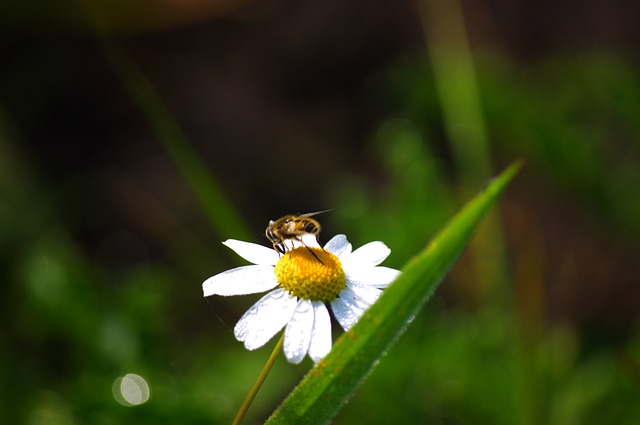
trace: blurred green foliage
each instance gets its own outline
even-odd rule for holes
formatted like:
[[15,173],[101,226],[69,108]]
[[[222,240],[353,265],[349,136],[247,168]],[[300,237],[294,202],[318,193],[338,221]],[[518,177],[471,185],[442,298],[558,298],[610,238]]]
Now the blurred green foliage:
[[[1,127],[2,195],[0,199],[0,249],[2,266],[0,364],[0,422],[33,424],[228,423],[267,357],[269,348],[248,353],[234,340],[230,327],[253,300],[202,300],[200,284],[204,278],[234,265],[214,241],[203,245],[216,255],[199,262],[197,270],[189,269],[188,259],[200,258],[201,241],[192,234],[166,242],[164,256],[149,257],[122,269],[109,269],[74,238],[73,229],[67,229],[65,197],[22,163],[18,139]],[[545,289],[529,288],[520,294],[513,280],[507,287],[508,297],[487,296],[479,307],[447,294],[436,298],[380,364],[334,423],[527,424],[635,424],[640,416],[640,332],[633,323],[628,336],[614,345],[603,339],[585,348],[590,333],[577,323],[550,316],[543,306],[531,316],[521,313],[522,297]],[[548,63],[523,71],[487,61],[479,67],[478,80],[495,162],[501,164],[522,156],[528,163],[520,190],[535,189],[535,203],[549,194],[565,200],[596,220],[601,231],[618,235],[625,245],[636,248],[640,241],[640,147],[640,78],[634,67],[613,57],[550,58]],[[408,61],[379,76],[367,95],[384,107],[386,116],[367,145],[367,158],[378,170],[375,176],[354,173],[324,194],[334,211],[325,217],[332,227],[346,233],[354,245],[381,239],[393,249],[387,265],[398,268],[419,250],[457,208],[456,177],[443,136],[438,98],[428,65]],[[247,423],[262,421],[309,367],[278,362],[252,408]],[[117,403],[112,393],[113,381],[127,373],[139,373],[151,386],[151,400],[142,406],[126,407]],[[526,253],[509,252],[513,262]]]

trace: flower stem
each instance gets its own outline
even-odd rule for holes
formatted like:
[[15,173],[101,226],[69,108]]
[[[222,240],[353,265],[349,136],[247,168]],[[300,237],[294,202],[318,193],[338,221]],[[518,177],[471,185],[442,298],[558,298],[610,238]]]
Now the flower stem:
[[279,340],[253,386],[247,395],[243,403],[237,413],[231,425],[239,425],[244,417],[254,399],[265,380],[276,360],[282,348],[284,337],[284,331]]

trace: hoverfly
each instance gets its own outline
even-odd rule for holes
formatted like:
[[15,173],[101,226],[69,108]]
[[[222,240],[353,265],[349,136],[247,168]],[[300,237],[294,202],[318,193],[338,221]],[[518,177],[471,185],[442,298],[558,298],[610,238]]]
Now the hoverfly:
[[[329,210],[321,211],[303,214],[292,214],[284,216],[274,221],[271,220],[265,232],[266,237],[271,241],[275,250],[282,254],[285,254],[285,241],[292,240],[302,242],[302,236],[306,234],[311,234],[315,236],[316,241],[321,230],[321,226],[319,222],[311,217]],[[308,246],[307,248],[322,264],[322,262]]]

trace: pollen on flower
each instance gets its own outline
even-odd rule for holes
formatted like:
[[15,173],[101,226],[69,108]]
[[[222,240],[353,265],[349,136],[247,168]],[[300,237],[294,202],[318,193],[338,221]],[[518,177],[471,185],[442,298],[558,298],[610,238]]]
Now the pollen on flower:
[[339,260],[335,255],[320,248],[312,247],[299,247],[285,253],[275,266],[275,274],[281,288],[287,290],[292,296],[313,301],[320,301],[329,302],[335,299],[346,286],[345,273]]

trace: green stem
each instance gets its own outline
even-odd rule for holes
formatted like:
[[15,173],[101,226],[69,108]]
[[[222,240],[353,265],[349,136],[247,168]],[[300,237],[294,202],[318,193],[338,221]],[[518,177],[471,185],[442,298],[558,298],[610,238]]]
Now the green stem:
[[257,379],[237,413],[231,425],[239,425],[244,417],[254,399],[265,380],[276,360],[282,348],[284,337],[284,331]]

